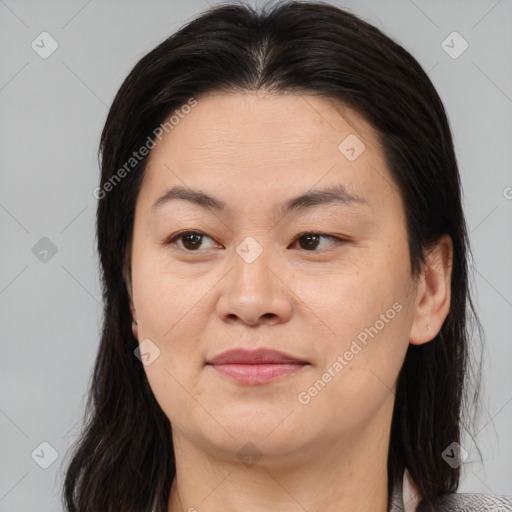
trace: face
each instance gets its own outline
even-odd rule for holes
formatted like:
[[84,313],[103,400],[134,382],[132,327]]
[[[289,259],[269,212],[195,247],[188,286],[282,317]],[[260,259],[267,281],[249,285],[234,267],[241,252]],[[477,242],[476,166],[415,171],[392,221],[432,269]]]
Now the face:
[[[349,444],[364,431],[386,432],[391,418],[394,385],[407,349],[416,303],[415,283],[411,276],[403,205],[372,127],[353,110],[320,97],[285,94],[270,96],[255,94],[206,94],[152,150],[136,206],[132,251],[131,294],[138,321],[138,340],[150,354],[144,367],[154,395],[173,426],[173,434],[216,456],[234,460],[245,443],[252,443],[263,455],[285,456]],[[234,356],[224,365],[208,364],[224,351],[236,349],[273,349],[291,357],[249,367]]]

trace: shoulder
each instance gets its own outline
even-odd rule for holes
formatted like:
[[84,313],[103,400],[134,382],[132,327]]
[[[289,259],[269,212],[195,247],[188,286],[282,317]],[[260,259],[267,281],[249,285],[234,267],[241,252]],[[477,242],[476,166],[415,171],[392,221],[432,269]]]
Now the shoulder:
[[[434,506],[435,512],[512,512],[512,496],[506,495],[498,495],[474,493],[446,493],[439,496],[435,499]],[[397,481],[395,485],[389,510],[391,512],[418,512],[425,509],[421,504],[421,497],[416,485],[407,469],[403,473],[402,485]]]
[[512,512],[512,496],[496,495],[472,493],[448,493],[438,497],[436,501],[436,511],[465,512],[485,512],[489,511],[504,512]]

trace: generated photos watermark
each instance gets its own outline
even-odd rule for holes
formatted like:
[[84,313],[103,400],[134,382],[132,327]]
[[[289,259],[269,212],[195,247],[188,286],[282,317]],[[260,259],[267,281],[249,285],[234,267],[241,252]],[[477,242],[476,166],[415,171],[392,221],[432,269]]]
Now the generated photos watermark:
[[373,339],[403,308],[402,304],[395,302],[385,313],[380,314],[379,318],[373,325],[362,330],[352,342],[349,350],[346,350],[342,355],[338,355],[336,359],[326,370],[319,379],[318,379],[306,390],[299,393],[297,397],[298,401],[303,405],[309,404],[313,398],[317,396],[326,386],[330,382],[346,367],[353,358],[361,352],[363,348],[367,346],[369,337]]
[[150,134],[147,138],[145,143],[136,151],[134,151],[128,160],[100,187],[94,189],[93,194],[96,199],[101,199],[105,198],[108,192],[112,191],[119,182],[143,160],[156,145],[155,138],[161,141],[165,133],[166,135],[179,124],[181,120],[185,118],[197,104],[197,100],[192,97],[178,109],[152,132],[153,138]]

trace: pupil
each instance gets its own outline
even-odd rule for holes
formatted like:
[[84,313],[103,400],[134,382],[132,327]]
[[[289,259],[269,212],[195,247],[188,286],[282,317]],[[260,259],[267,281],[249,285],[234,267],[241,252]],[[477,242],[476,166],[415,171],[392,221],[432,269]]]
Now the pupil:
[[[304,235],[302,238],[302,240],[308,240],[307,244],[306,242],[306,247],[309,248],[315,247],[318,242],[319,235]],[[314,243],[309,243],[312,241]]]
[[[185,242],[184,243],[185,247],[194,249],[197,248],[196,245],[200,240],[202,235],[191,233],[192,234],[185,235],[184,238]],[[192,239],[190,238],[195,239],[195,242],[189,243],[190,242],[186,241]],[[188,247],[188,246],[192,246],[193,247]]]

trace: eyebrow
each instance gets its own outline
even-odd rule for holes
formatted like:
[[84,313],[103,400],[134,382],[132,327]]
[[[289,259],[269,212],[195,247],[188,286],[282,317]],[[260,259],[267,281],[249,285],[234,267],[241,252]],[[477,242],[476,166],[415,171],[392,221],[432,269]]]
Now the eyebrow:
[[[305,210],[322,205],[327,205],[336,204],[346,206],[370,206],[369,202],[364,197],[349,191],[341,183],[327,188],[310,191],[290,199],[284,203],[276,206],[276,213],[279,215],[285,215],[291,212]],[[152,204],[151,211],[153,212],[166,203],[172,200],[181,199],[206,209],[212,209],[219,212],[227,210],[228,205],[220,199],[211,196],[200,190],[195,190],[181,186],[176,186],[169,189]]]

